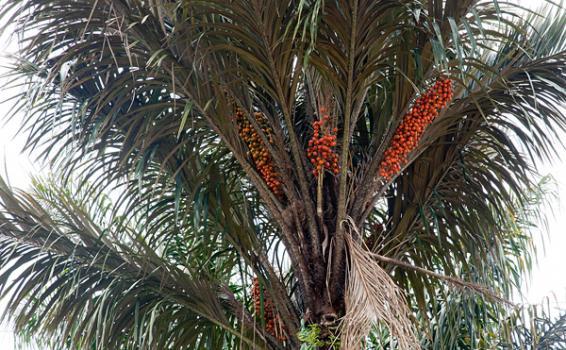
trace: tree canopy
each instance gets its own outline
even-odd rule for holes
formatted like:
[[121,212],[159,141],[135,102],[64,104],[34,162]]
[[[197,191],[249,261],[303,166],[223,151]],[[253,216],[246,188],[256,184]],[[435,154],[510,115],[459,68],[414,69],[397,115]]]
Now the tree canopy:
[[0,183],[0,285],[21,333],[42,335],[45,342],[71,349],[199,349],[398,348],[463,349],[498,348],[563,341],[563,317],[555,325],[539,324],[521,332],[524,319],[506,301],[531,265],[533,251],[529,230],[539,219],[537,207],[544,199],[548,181],[536,172],[537,161],[553,159],[563,146],[560,139],[566,125],[566,13],[561,5],[548,3],[536,12],[508,2],[465,0],[285,0],[176,1],[160,0],[6,0],[0,9],[0,18],[16,27],[21,48],[13,66],[13,82],[25,87],[14,99],[14,112],[23,113],[28,149],[51,164],[53,177],[35,181],[32,191],[18,191]]

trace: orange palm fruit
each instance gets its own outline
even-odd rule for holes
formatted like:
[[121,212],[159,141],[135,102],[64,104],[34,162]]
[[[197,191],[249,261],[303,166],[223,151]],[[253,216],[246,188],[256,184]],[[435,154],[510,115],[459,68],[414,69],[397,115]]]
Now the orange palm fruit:
[[452,81],[444,78],[438,80],[422,95],[416,99],[411,110],[405,114],[400,124],[395,131],[390,145],[385,152],[378,172],[379,176],[388,180],[401,170],[402,166],[406,163],[408,154],[416,148],[426,128],[438,115],[441,109],[444,108],[452,97]]

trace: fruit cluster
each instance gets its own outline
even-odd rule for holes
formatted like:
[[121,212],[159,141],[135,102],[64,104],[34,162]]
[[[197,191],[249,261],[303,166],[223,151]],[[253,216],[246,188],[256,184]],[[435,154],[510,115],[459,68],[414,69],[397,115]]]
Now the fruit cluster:
[[417,98],[411,110],[404,116],[402,121],[395,131],[389,148],[385,151],[383,159],[380,165],[379,176],[388,180],[400,171],[403,164],[407,162],[407,156],[418,144],[426,128],[438,115],[440,110],[451,100],[453,95],[452,88],[452,81],[448,79],[439,79],[424,94]]
[[339,173],[338,157],[333,148],[337,146],[336,136],[337,128],[335,127],[331,129],[329,116],[326,112],[326,108],[322,107],[320,109],[320,114],[321,118],[317,121],[313,121],[313,135],[308,143],[307,154],[313,167],[313,175],[316,177],[324,171],[324,169],[328,169],[336,175]]
[[[259,172],[269,188],[276,195],[282,195],[281,183],[277,173],[270,153],[265,144],[251,122],[247,119],[243,110],[237,108],[235,115],[235,119],[239,128],[239,135],[246,144],[249,150],[248,154],[253,161],[258,172]],[[261,112],[255,112],[253,115],[266,136],[269,143],[273,143],[272,136],[272,129],[269,127],[267,118]]]
[[[278,314],[277,314],[271,299],[265,290],[263,290],[263,315],[265,322],[266,331],[280,341],[285,341],[287,338],[283,322]],[[255,315],[260,316],[262,313],[262,291],[257,276],[253,280],[251,293],[254,304]]]

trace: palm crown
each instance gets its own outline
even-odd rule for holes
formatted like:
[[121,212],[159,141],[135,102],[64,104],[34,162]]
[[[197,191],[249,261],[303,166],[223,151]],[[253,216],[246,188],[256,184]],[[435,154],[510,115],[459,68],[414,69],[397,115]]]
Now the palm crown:
[[[315,333],[314,346],[356,348],[363,342],[377,343],[375,334],[391,334],[400,348],[439,347],[432,339],[442,332],[442,315],[470,310],[475,324],[451,326],[469,328],[450,341],[476,349],[481,342],[502,342],[510,330],[495,338],[486,318],[507,314],[501,303],[530,264],[529,236],[523,231],[536,213],[531,206],[540,199],[534,161],[552,157],[566,119],[559,106],[566,101],[566,14],[549,4],[540,14],[496,1],[271,1],[8,0],[0,12],[6,21],[17,23],[23,47],[14,74],[26,77],[26,91],[16,98],[16,108],[25,111],[29,146],[53,163],[57,177],[37,184],[31,193],[17,193],[3,183],[0,254],[5,271],[0,282],[16,278],[10,293],[18,327],[48,333],[52,341],[74,348],[295,348]],[[470,288],[487,299],[468,294]]]

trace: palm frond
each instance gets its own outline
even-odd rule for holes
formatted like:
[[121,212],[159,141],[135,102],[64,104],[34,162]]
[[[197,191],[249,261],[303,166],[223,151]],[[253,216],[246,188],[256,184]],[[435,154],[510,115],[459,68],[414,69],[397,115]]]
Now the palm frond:
[[[92,202],[88,196],[74,195],[67,189],[61,189],[49,184],[37,184],[35,193],[15,193],[2,182],[2,266],[9,266],[1,275],[3,294],[11,295],[9,312],[14,313],[16,329],[25,329],[36,316],[41,322],[32,325],[32,331],[43,334],[54,343],[65,344],[70,348],[80,348],[92,346],[99,348],[128,348],[132,346],[170,348],[205,348],[212,344],[220,348],[225,346],[238,347],[261,347],[260,343],[267,341],[264,334],[259,333],[251,316],[227,285],[222,285],[210,275],[206,279],[188,266],[165,262],[147,243],[140,232],[131,226],[122,225],[123,217],[109,217],[107,198]],[[229,339],[237,339],[242,342],[232,344]],[[237,337],[225,337],[226,332]]]

